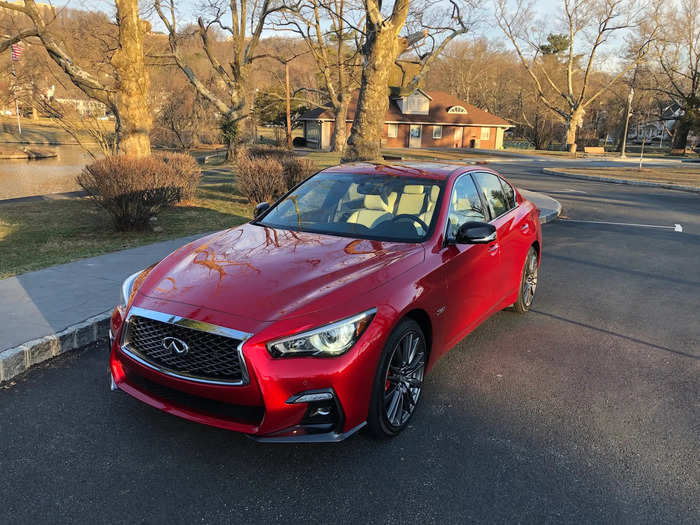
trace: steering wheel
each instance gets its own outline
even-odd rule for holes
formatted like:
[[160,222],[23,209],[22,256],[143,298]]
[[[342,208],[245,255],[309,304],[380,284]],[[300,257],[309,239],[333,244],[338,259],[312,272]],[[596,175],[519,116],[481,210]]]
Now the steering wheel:
[[399,214],[390,219],[390,222],[396,222],[403,219],[408,219],[418,224],[423,228],[424,232],[427,232],[429,228],[427,224],[422,220],[418,217],[410,214]]

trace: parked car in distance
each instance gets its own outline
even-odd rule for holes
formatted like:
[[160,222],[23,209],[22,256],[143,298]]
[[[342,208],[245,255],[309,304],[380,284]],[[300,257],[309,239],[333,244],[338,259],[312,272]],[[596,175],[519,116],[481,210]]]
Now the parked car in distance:
[[180,248],[160,262],[126,279],[122,288],[122,301],[111,316],[111,385],[156,408],[193,421],[241,432],[260,441],[340,441],[366,425],[378,437],[393,437],[407,426],[421,397],[423,378],[441,357],[493,313],[507,307],[524,314],[530,307],[535,294],[542,243],[538,209],[496,172],[484,166],[428,163],[358,163],[328,168],[307,179],[273,205],[260,204],[252,222],[202,238]]

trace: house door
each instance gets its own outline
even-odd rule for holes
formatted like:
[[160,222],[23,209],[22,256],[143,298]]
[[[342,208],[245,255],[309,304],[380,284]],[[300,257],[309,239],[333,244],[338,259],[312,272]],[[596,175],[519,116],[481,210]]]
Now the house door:
[[454,128],[454,132],[453,139],[454,143],[453,147],[456,148],[461,148],[462,146],[463,127],[456,127]]
[[409,146],[411,148],[420,148],[422,140],[422,125],[410,125]]

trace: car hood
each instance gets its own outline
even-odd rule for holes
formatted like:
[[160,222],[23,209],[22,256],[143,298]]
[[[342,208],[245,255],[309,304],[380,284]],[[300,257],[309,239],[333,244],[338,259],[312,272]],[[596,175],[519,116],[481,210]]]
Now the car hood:
[[154,267],[139,289],[139,293],[155,299],[173,301],[216,310],[261,321],[269,321],[313,312],[367,292],[389,281],[424,260],[425,254],[422,245],[357,239],[276,229],[246,223],[240,227],[220,232],[195,241],[175,251]]

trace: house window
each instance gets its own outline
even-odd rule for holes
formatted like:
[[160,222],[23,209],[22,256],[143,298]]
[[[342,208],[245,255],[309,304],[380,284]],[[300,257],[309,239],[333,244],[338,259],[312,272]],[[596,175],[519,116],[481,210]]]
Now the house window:
[[480,140],[485,141],[489,140],[490,136],[491,128],[486,127],[482,127],[481,129],[481,133]]
[[462,106],[453,106],[448,109],[447,113],[452,114],[458,113],[459,114],[465,114],[467,113],[466,109]]
[[398,135],[398,124],[388,124],[388,137],[391,138],[396,138]]
[[442,126],[433,126],[433,130],[432,137],[434,139],[441,139],[442,137]]

